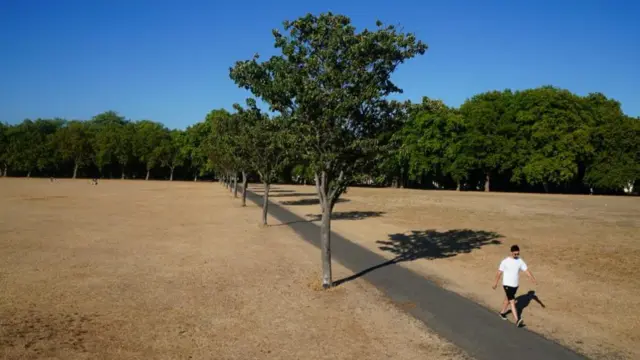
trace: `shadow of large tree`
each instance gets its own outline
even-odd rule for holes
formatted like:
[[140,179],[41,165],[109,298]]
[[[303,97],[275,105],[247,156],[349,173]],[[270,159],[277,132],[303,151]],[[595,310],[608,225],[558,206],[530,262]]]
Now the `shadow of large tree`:
[[457,229],[443,232],[439,232],[435,230],[430,230],[412,231],[408,234],[400,233],[388,235],[389,239],[385,241],[377,241],[381,250],[390,252],[397,255],[392,259],[368,268],[361,271],[348,277],[335,281],[334,285],[338,285],[358,278],[372,271],[394,264],[404,261],[411,261],[423,258],[426,259],[433,259],[453,257],[461,253],[467,253],[486,245],[496,245],[501,244],[502,235],[494,232],[481,231],[477,231],[466,229]]
[[317,196],[317,193],[299,193],[294,192],[290,193],[285,193],[270,195],[270,197],[306,197]]
[[439,232],[435,230],[413,231],[409,234],[398,233],[389,235],[389,240],[383,241],[377,241],[381,250],[388,251],[396,255],[394,261],[409,261],[424,258],[429,259],[446,258],[455,256],[460,253],[467,253],[486,245],[496,245],[502,243],[498,239],[503,237],[495,232],[477,231],[466,229],[457,229],[443,232]]
[[[270,196],[273,196],[270,194],[280,193],[291,194],[295,194],[296,192],[292,190],[287,190],[275,189],[271,188],[269,192]],[[265,192],[263,187],[256,187],[254,188],[248,188],[249,190],[254,192],[257,194],[261,195]],[[294,195],[290,195],[288,196],[292,196]]]
[[[356,211],[338,212],[334,211],[331,215],[331,220],[361,220],[372,217],[378,217],[382,216],[385,212],[375,211]],[[307,214],[306,216],[311,222],[320,221],[323,215],[319,214]]]
[[[315,205],[320,204],[320,202],[318,198],[308,198],[310,199],[305,199],[286,201],[282,201],[281,204],[287,206],[296,206]],[[349,201],[350,200],[338,198],[340,199],[337,199],[336,203],[341,203]]]

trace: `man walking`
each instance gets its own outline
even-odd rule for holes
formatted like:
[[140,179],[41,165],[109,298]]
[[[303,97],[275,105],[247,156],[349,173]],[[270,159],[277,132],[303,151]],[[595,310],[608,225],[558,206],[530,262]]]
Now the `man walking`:
[[520,327],[523,323],[522,319],[518,317],[518,315],[515,303],[515,295],[519,285],[519,272],[524,271],[534,284],[538,284],[532,273],[528,269],[526,264],[520,257],[520,250],[518,245],[513,245],[510,250],[512,254],[501,261],[494,284],[491,288],[496,289],[499,280],[502,275],[503,279],[503,287],[506,295],[500,315],[502,319],[507,320],[506,313],[509,307],[510,307],[517,326]]

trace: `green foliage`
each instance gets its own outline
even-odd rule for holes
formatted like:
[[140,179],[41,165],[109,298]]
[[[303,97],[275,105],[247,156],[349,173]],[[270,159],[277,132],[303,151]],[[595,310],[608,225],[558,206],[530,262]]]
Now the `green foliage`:
[[111,124],[107,124],[98,128],[94,128],[95,134],[93,147],[94,151],[94,161],[100,172],[105,166],[113,161],[117,147],[117,133],[119,125]]
[[139,161],[145,164],[147,172],[151,170],[159,164],[162,153],[161,148],[162,143],[170,138],[168,131],[162,124],[148,120],[144,120],[137,123],[133,145],[134,154],[138,157]]
[[203,175],[207,172],[213,170],[211,164],[208,160],[208,151],[209,145],[207,141],[209,139],[211,132],[211,124],[209,121],[205,121],[194,124],[186,129],[187,145],[186,153],[190,164],[191,170],[197,175]]
[[289,162],[290,156],[289,150],[293,146],[292,135],[287,129],[285,118],[281,116],[271,118],[256,107],[255,101],[247,100],[247,110],[236,104],[237,114],[234,118],[236,123],[235,134],[233,141],[235,145],[234,151],[235,157],[244,160],[247,168],[258,173],[263,183],[270,184],[277,180],[278,176]]
[[[547,86],[516,93],[514,107],[517,111],[515,121],[518,136],[521,140],[517,146],[518,150],[517,161],[521,167],[515,167],[514,178],[524,177],[529,184],[565,184],[574,180],[579,170],[579,162],[588,157],[591,152],[589,121],[588,115],[584,110],[584,103],[581,98],[567,91]],[[505,164],[511,165],[512,161]]]
[[587,169],[584,181],[592,187],[605,190],[617,190],[632,187],[634,183],[640,179],[640,120],[622,116],[597,128],[593,134],[593,144],[595,148],[595,153]]
[[237,150],[237,138],[239,129],[237,119],[224,109],[210,111],[206,118],[206,122],[210,124],[211,130],[207,141],[208,145],[207,151],[210,162],[217,172],[229,176],[233,173],[239,171],[240,163],[240,159],[236,156]]
[[107,111],[93,117],[91,120],[92,124],[98,127],[102,127],[110,125],[121,125],[119,126],[125,125],[126,121],[124,117],[120,116],[117,112],[113,111]]
[[511,91],[494,91],[476,95],[461,105],[460,112],[464,120],[464,125],[465,130],[464,139],[460,139],[459,150],[466,157],[462,164],[467,167],[472,164],[486,174],[494,172],[500,173],[511,167],[514,162],[513,154],[517,147],[517,129],[513,120],[515,115],[512,107],[513,95]]
[[168,167],[173,170],[178,166],[183,166],[188,156],[189,147],[188,146],[188,138],[184,132],[177,130],[171,130],[169,136],[163,139],[157,149],[161,166]]
[[134,142],[136,138],[136,124],[128,122],[115,128],[115,148],[113,152],[115,159],[122,168],[124,178],[124,169],[134,158]]
[[69,121],[53,135],[53,143],[62,161],[72,161],[74,165],[81,166],[88,164],[91,160],[92,154],[92,137],[87,124],[80,121]]
[[10,129],[9,125],[0,122],[0,165],[2,165],[2,168],[0,168],[0,176],[5,175],[4,170],[8,165],[8,159],[9,139],[10,139],[9,135]]
[[26,120],[16,126],[9,127],[7,133],[8,139],[5,160],[8,165],[16,170],[30,173],[34,170],[38,169],[42,170],[49,165],[55,164],[55,155],[52,144],[52,136],[56,131],[65,122],[59,119],[50,120],[38,119],[34,121]]
[[303,164],[297,164],[292,168],[291,173],[293,180],[298,183],[310,183],[314,181],[314,175],[311,168],[307,165]]
[[442,171],[446,163],[445,153],[449,145],[449,132],[457,115],[440,101],[434,101],[424,98],[422,106],[411,112],[410,118],[402,129],[395,134],[395,139],[399,144],[397,156],[400,161],[406,161],[408,165],[409,175],[412,180],[426,173],[437,173]]
[[231,70],[230,77],[240,86],[249,90],[268,104],[270,108],[283,114],[297,137],[297,150],[315,172],[322,202],[332,207],[351,181],[354,175],[376,156],[378,149],[378,136],[392,121],[392,108],[386,98],[390,94],[402,91],[391,81],[391,75],[398,65],[408,59],[425,52],[427,46],[410,34],[399,33],[393,25],[384,27],[378,22],[375,31],[365,30],[358,33],[348,17],[325,12],[319,16],[309,14],[296,20],[283,22],[287,36],[274,29],[275,47],[281,50],[281,54],[259,64],[257,56],[250,60],[237,62]]

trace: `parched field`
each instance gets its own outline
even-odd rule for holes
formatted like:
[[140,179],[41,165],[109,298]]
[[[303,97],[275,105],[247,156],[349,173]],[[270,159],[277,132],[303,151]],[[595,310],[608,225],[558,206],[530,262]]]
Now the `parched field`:
[[[539,281],[536,287],[523,274],[518,292],[525,322],[529,329],[554,339],[567,346],[596,359],[640,359],[640,279],[638,272],[640,261],[640,197],[627,197],[518,194],[359,188],[351,188],[340,203],[336,205],[332,230],[390,259],[400,256],[411,259],[400,263],[432,279],[443,286],[498,311],[504,294],[501,288],[491,289],[499,262],[508,255],[510,245],[519,244],[523,258]],[[271,199],[313,222],[318,220],[320,212],[313,186],[278,186],[281,192],[272,194]]]
[[[92,187],[87,180],[60,180],[55,183],[39,179],[0,179],[0,359],[389,359],[453,359],[466,357],[461,352],[402,311],[402,304],[393,304],[363,281],[354,281],[327,292],[319,290],[320,253],[317,249],[301,240],[286,226],[259,227],[260,209],[251,204],[245,209],[218,184],[139,181],[103,181]],[[336,264],[336,277],[350,275],[347,270]]]

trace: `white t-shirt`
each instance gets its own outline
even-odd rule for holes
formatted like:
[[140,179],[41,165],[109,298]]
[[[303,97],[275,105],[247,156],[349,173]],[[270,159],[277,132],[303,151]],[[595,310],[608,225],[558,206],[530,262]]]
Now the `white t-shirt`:
[[503,272],[503,285],[513,287],[519,287],[519,270],[526,271],[527,269],[527,265],[521,258],[515,259],[512,257],[507,257],[500,263],[499,270]]

